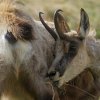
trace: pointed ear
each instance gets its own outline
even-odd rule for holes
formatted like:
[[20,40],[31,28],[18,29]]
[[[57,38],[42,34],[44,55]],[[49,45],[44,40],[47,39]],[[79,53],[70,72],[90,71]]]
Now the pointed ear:
[[81,12],[80,16],[81,18],[80,19],[80,23],[78,31],[80,39],[85,39],[85,38],[89,32],[90,27],[89,18],[87,14],[84,9],[81,8]]
[[65,33],[70,31],[70,29],[64,18],[59,12],[63,10],[61,10],[60,9],[56,11],[54,17],[54,21],[56,30],[60,37],[61,38],[65,38],[64,32]]

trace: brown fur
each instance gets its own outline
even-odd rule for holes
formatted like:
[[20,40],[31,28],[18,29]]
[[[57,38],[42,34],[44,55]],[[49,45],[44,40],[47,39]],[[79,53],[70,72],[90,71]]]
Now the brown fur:
[[48,82],[45,77],[48,69],[48,65],[49,67],[54,58],[53,56],[54,52],[55,41],[53,39],[44,28],[40,23],[34,20],[24,12],[17,7],[15,3],[11,0],[4,0],[0,5],[0,100],[4,100],[5,98],[9,100],[52,100],[53,94],[53,92],[51,86],[45,82]]
[[95,83],[95,80],[93,75],[90,69],[87,69],[85,70],[75,78],[67,83],[66,83],[58,89],[59,95],[61,100],[98,100],[99,94],[99,90]]
[[[81,17],[80,24],[79,28],[77,32],[75,31],[66,30],[65,26],[62,21],[63,20],[64,22],[62,15],[58,12],[62,10],[57,10],[55,14],[54,18],[56,18],[54,21],[56,29],[57,32],[60,38],[60,39],[58,38],[56,45],[56,56],[54,61],[52,64],[48,73],[49,73],[50,77],[54,82],[54,85],[56,81],[57,82],[59,83],[55,85],[59,88],[58,89],[59,95],[61,100],[98,100],[100,95],[100,61],[100,41],[96,41],[93,37],[92,38],[89,32],[90,27],[89,18],[86,12],[82,9],[81,10]],[[68,48],[68,51],[66,53],[64,47],[66,46],[66,51]],[[89,67],[91,69],[85,69]]]
[[[13,11],[8,12],[4,12],[4,11],[0,13],[1,19],[0,18],[1,21],[0,22],[5,24],[6,23],[9,27],[8,26],[8,31],[12,32],[12,33],[16,39],[25,39],[25,40],[29,39],[29,40],[33,38],[33,34],[31,33],[33,33],[33,29],[31,23],[27,20],[29,19],[23,19],[19,17],[21,16],[17,17],[16,17],[15,13],[16,15],[16,11],[19,16],[19,13],[17,9],[15,9],[17,10],[13,12]],[[25,38],[25,34],[26,36],[27,34],[27,38]],[[26,31],[26,34],[25,33]]]

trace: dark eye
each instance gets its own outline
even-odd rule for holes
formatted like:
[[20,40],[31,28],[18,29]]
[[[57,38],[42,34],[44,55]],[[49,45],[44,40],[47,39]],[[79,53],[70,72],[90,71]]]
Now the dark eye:
[[21,31],[20,36],[24,39],[29,40],[33,39],[32,32],[32,26],[26,23],[20,23],[19,26],[21,29]]
[[12,32],[7,31],[6,36],[5,34],[5,38],[9,41],[8,42],[12,44],[16,43],[17,40],[16,39],[12,33]]
[[68,54],[73,57],[74,56],[77,54],[79,47],[79,43],[76,41],[71,41],[70,43],[69,50]]

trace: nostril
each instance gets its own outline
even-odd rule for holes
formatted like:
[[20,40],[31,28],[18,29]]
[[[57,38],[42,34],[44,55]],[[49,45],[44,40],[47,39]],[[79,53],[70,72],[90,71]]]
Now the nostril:
[[50,72],[49,72],[47,76],[50,77],[52,77],[56,75],[56,71],[52,71]]
[[13,44],[17,41],[13,34],[11,33],[13,32],[8,32],[8,30],[5,36],[5,37],[8,41],[9,43]]

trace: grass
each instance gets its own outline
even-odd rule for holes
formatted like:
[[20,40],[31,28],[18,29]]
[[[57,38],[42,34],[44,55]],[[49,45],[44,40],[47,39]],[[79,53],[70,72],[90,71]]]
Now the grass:
[[100,16],[99,11],[100,13],[99,9],[100,11],[100,0],[22,0],[22,1],[28,9],[29,12],[33,15],[35,19],[39,20],[38,15],[39,12],[41,11],[45,13],[45,19],[51,21],[53,20],[53,15],[55,11],[55,10],[60,9],[62,9],[64,11],[63,14],[68,23],[72,30],[73,29],[77,29],[78,25],[79,25],[80,15],[80,8],[84,8],[88,14],[90,19],[91,28],[96,29],[98,39],[99,37],[100,39]]

